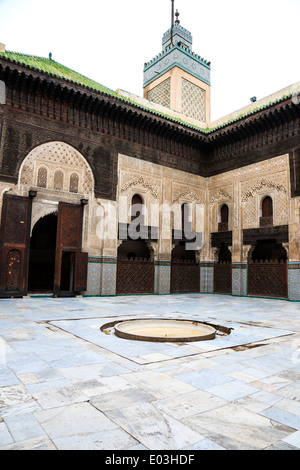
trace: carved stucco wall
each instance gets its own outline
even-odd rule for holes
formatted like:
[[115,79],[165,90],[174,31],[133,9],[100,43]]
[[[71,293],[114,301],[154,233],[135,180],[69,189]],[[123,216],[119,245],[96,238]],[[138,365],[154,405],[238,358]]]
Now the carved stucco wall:
[[[119,155],[118,184],[117,200],[119,203],[119,214],[121,222],[126,223],[130,222],[130,206],[133,194],[138,194],[142,197],[146,208],[145,214],[145,225],[160,226],[160,239],[158,243],[158,247],[154,247],[158,257],[162,258],[166,257],[169,258],[172,250],[171,228],[181,228],[181,214],[176,209],[185,203],[190,204],[193,217],[193,230],[199,229],[204,230],[204,216],[205,194],[206,181],[202,177],[143,161],[123,155]],[[161,209],[163,205],[175,210],[175,213],[164,211],[165,216],[164,218]],[[167,240],[167,231],[170,237]]]
[[273,225],[281,225],[292,224],[296,215],[291,208],[289,169],[289,156],[286,154],[265,161],[211,177],[208,181],[208,189],[210,205],[209,209],[210,229],[213,232],[217,230],[218,215],[222,204],[225,203],[229,206],[229,230],[233,230],[233,261],[239,262],[244,260],[242,242],[242,230],[250,228],[258,228],[261,214],[261,205],[262,201],[265,196],[270,196],[273,201]]

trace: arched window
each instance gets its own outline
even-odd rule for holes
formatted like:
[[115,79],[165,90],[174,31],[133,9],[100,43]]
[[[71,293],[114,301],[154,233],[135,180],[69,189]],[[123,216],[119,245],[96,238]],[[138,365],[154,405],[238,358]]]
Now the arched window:
[[218,231],[228,231],[229,210],[228,206],[225,204],[224,203],[221,207],[220,212],[220,217],[218,227]]
[[43,167],[40,167],[38,171],[37,186],[39,187],[46,188],[47,184],[47,169]]
[[[139,217],[143,216],[143,200],[140,195],[136,194],[132,197],[131,206],[131,222]],[[143,223],[143,218],[144,217],[140,218],[140,222]]]
[[70,176],[70,180],[69,191],[74,193],[78,193],[79,178],[77,174],[75,173],[74,173]]
[[262,204],[262,217],[268,217],[273,216],[273,205],[272,198],[269,196],[267,196],[263,199]]
[[54,175],[54,189],[57,190],[63,190],[63,182],[64,176],[62,171],[58,170],[57,170]]
[[268,226],[273,225],[273,202],[271,197],[270,196],[266,196],[262,201],[261,209],[260,226]]

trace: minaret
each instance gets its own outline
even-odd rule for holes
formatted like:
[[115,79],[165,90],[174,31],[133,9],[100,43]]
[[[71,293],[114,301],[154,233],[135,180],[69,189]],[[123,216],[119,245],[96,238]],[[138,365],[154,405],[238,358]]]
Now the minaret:
[[149,62],[144,64],[144,81],[143,86],[144,88],[143,97],[153,102],[160,104],[187,116],[206,123],[210,123],[210,62],[208,62],[192,51],[192,37],[191,33],[180,25],[178,10],[174,16],[174,0],[172,0],[171,28],[163,35],[162,42],[162,52]]

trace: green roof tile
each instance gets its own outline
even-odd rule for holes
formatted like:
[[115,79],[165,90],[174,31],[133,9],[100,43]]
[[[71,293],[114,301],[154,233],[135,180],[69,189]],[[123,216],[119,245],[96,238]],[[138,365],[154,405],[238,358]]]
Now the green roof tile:
[[18,64],[26,66],[39,71],[44,72],[58,78],[62,78],[75,84],[87,87],[96,91],[106,93],[110,95],[117,96],[115,92],[108,88],[86,77],[51,59],[9,51],[0,52],[0,57],[6,58]]

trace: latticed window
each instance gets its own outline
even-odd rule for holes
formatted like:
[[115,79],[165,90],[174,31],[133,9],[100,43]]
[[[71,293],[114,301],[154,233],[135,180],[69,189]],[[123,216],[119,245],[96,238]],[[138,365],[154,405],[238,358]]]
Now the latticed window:
[[63,184],[64,176],[62,171],[59,170],[55,172],[54,177],[54,189],[57,190],[63,190]]
[[148,92],[147,96],[148,100],[149,100],[155,103],[168,107],[170,107],[170,89],[171,83],[170,79],[168,79],[163,82]]
[[79,182],[79,178],[77,174],[75,173],[73,173],[70,178],[70,182],[69,189],[70,192],[77,193],[78,191]]
[[47,184],[47,169],[43,167],[40,167],[38,171],[37,186],[39,187],[46,188]]
[[205,121],[205,90],[204,90],[190,82],[186,80],[182,80],[182,113],[188,116],[201,121]]

